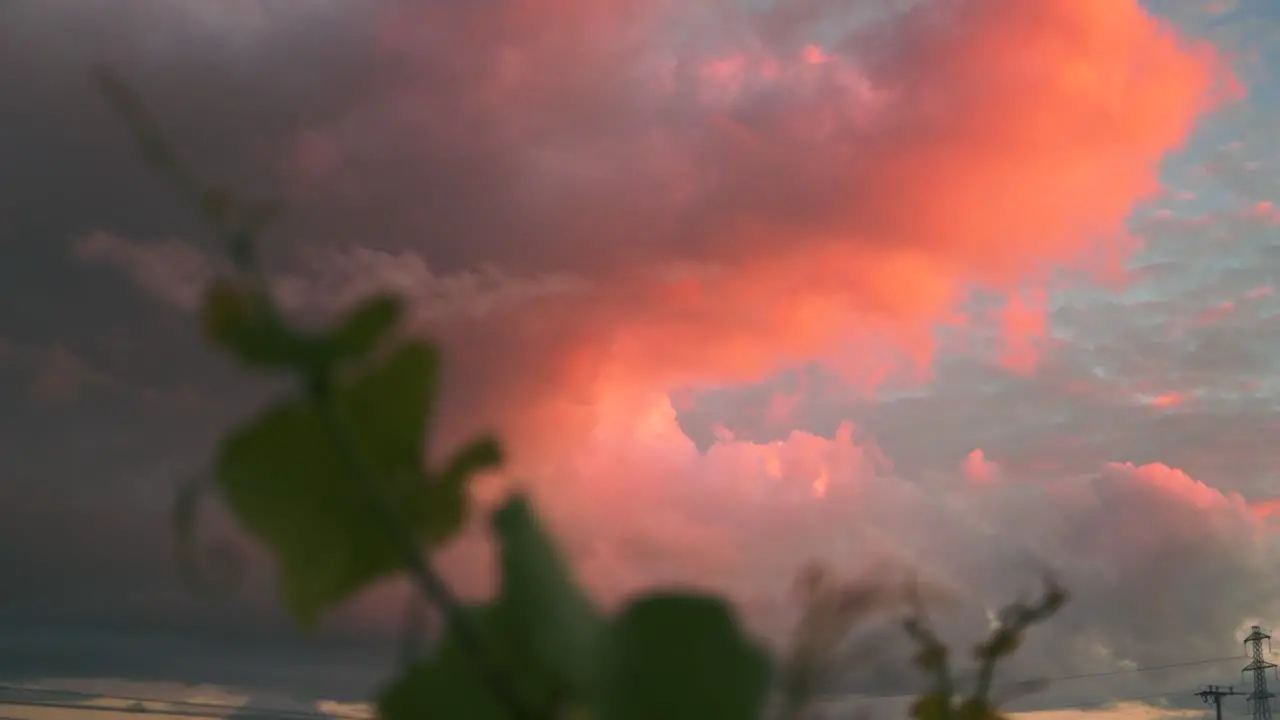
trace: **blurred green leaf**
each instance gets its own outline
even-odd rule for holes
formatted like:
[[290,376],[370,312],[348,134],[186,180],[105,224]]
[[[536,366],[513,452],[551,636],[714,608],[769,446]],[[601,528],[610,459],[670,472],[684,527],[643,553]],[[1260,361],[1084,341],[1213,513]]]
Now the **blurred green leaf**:
[[366,356],[393,330],[404,314],[404,304],[402,299],[394,295],[379,295],[364,300],[342,319],[327,337],[327,351],[334,361],[356,360]]
[[[377,701],[379,720],[508,720],[513,717],[509,710],[492,692],[475,658],[458,641],[455,633],[450,630],[443,637],[440,646],[430,658],[412,665],[381,692]],[[492,609],[486,608],[467,608],[472,624],[483,632],[486,640],[492,641]]]
[[273,316],[265,299],[260,294],[233,281],[221,280],[213,282],[206,292],[202,312],[205,335],[212,343],[228,352],[244,364],[251,367],[280,369],[287,368],[307,369],[313,361],[315,354],[310,340],[288,329]]
[[411,342],[401,346],[377,368],[342,390],[336,400],[349,418],[361,456],[370,464],[375,474],[382,475],[409,470],[420,472],[424,459],[424,446],[428,417],[436,402],[439,382],[440,358],[437,347],[424,342]]
[[496,437],[485,435],[474,439],[455,452],[443,469],[438,474],[438,480],[445,483],[455,483],[469,478],[483,471],[500,466],[504,460],[501,444]]
[[[409,343],[382,365],[339,391],[335,402],[350,424],[354,448],[345,449],[335,444],[334,428],[316,405],[303,401],[286,402],[271,409],[225,439],[216,464],[216,478],[237,518],[275,553],[287,604],[302,627],[311,627],[321,612],[380,577],[404,566],[406,549],[395,545],[385,522],[403,522],[417,541],[441,540],[448,534],[431,524],[442,520],[429,509],[440,496],[427,484],[420,467],[427,412],[434,397],[438,354],[432,346]],[[365,467],[356,469],[348,452],[357,452]],[[395,512],[389,519],[376,502]],[[450,531],[461,525],[460,520],[450,524]]]
[[420,525],[422,529],[422,540],[429,545],[444,543],[458,533],[464,526],[470,510],[469,478],[460,478],[458,482],[450,483],[442,482],[437,478],[424,478],[423,487],[423,501],[420,510]]
[[975,647],[975,656],[980,660],[993,660],[1009,656],[1019,648],[1023,640],[1021,629],[1016,627],[1001,627],[994,630],[989,639]]
[[471,481],[478,472],[501,465],[503,458],[501,447],[496,439],[489,437],[481,437],[466,445],[454,455],[443,472],[432,473],[427,489],[428,497],[425,509],[426,517],[427,539],[433,543],[444,541],[460,530],[468,515],[470,499],[469,486]]
[[591,693],[595,661],[604,626],[595,609],[574,580],[568,567],[536,516],[527,498],[517,497],[508,501],[494,513],[492,521],[494,532],[499,541],[502,585],[497,603],[506,629],[513,658],[522,672],[537,671],[550,686],[546,690],[552,698],[583,699]]
[[601,699],[598,720],[707,720],[754,720],[761,715],[769,684],[770,669],[764,652],[743,635],[728,604],[718,598],[664,593],[633,601],[611,627],[603,650]]

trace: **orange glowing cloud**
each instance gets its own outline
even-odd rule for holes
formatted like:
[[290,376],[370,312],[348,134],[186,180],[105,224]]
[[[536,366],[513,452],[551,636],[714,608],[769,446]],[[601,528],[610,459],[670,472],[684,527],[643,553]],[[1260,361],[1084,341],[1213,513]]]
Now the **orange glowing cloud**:
[[1274,226],[1280,225],[1280,211],[1271,201],[1260,201],[1251,208],[1249,215],[1254,218],[1260,220],[1266,224]]
[[1163,409],[1179,407],[1186,402],[1186,396],[1180,393],[1174,392],[1165,392],[1151,398],[1148,404],[1153,407]]
[[999,466],[986,458],[984,451],[979,448],[971,451],[962,464],[963,475],[968,481],[976,485],[989,485],[997,479],[999,472]]
[[1133,481],[1138,482],[1159,490],[1163,496],[1177,499],[1186,505],[1203,510],[1217,509],[1229,507],[1244,507],[1244,501],[1237,493],[1225,494],[1221,491],[1191,477],[1181,470],[1167,466],[1162,463],[1152,463],[1136,466],[1131,463],[1110,463],[1107,468],[1111,472],[1128,477]]
[[[1000,362],[1023,373],[1033,369],[1046,332],[1041,303],[1049,272],[1064,265],[1109,273],[1132,246],[1122,228],[1134,203],[1157,192],[1160,160],[1185,142],[1201,115],[1240,91],[1211,46],[1182,38],[1135,0],[969,0],[922,3],[902,15],[819,42],[777,13],[650,4],[511,1],[472,6],[428,4],[435,27],[461,28],[413,46],[414,23],[388,30],[388,52],[432,51],[422,63],[456,78],[417,110],[403,108],[425,144],[500,159],[492,216],[513,217],[523,242],[516,254],[584,277],[584,289],[509,309],[499,329],[445,328],[469,385],[466,413],[530,430],[536,446],[575,417],[590,426],[603,393],[753,381],[796,363],[821,360],[846,380],[871,387],[893,373],[927,374],[936,350],[935,326],[956,321],[956,305],[975,288],[1005,296]],[[671,43],[671,29],[718,12],[705,44]]]
[[1258,518],[1268,518],[1280,515],[1280,499],[1268,499],[1253,502],[1249,504],[1251,510]]

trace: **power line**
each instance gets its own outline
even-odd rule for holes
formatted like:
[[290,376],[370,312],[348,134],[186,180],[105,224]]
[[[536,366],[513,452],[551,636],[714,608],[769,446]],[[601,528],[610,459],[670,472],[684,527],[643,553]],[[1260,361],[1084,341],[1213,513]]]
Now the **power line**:
[[1196,666],[1231,661],[1235,661],[1248,657],[1243,655],[1182,662],[1124,668],[1114,670],[1043,678],[1031,678],[1012,682],[1011,685],[1026,684],[1045,682],[1058,682],[1111,676]]
[[[1008,713],[1037,712],[1043,712],[1100,708],[1133,702],[1137,702],[1180,695],[1179,691],[1169,690],[1160,692],[1079,703],[1056,705],[1035,710],[1007,710]],[[870,702],[890,700],[907,700],[916,697],[912,695],[884,696],[872,697],[851,695],[843,697],[853,702]],[[814,698],[820,702],[838,702],[842,697],[828,697]]]
[[[1057,682],[1105,677],[1136,673],[1198,666],[1233,661],[1248,657],[1244,655],[1237,655],[1224,657],[1142,666],[1105,671],[1019,681],[1013,685],[1038,682]],[[1145,695],[1122,698],[1115,698],[1091,703],[1067,705],[1057,705],[1047,710],[1071,710],[1110,706],[1126,702],[1133,702],[1181,694],[1176,691],[1164,691]]]
[[1061,705],[1050,708],[1046,708],[1045,711],[1068,710],[1086,709],[1104,707],[1129,702],[1135,702],[1152,699],[1167,697],[1181,694],[1175,691],[1165,691],[1161,692],[1137,696],[1109,699],[1104,701],[1100,701],[1081,704],[1065,705]]
[[[1054,683],[1077,680],[1098,678],[1198,666],[1237,660],[1247,657],[1243,655],[1232,656],[1123,668],[1107,671],[1023,679],[1002,684],[998,691],[1016,690],[1021,686]],[[814,699],[825,701],[837,701],[843,698],[858,697],[853,693],[820,695]],[[887,695],[883,696],[863,696],[870,700],[887,700],[914,697],[913,695]],[[1101,705],[1143,698],[1105,700]],[[1175,694],[1171,691],[1145,697],[1154,697]],[[1060,709],[1074,709],[1076,706],[1067,706]]]

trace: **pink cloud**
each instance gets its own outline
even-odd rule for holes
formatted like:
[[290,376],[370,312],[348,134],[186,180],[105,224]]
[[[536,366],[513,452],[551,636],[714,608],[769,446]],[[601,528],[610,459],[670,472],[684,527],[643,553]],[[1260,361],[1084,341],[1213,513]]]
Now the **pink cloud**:
[[[583,277],[581,294],[531,303],[492,328],[435,327],[451,340],[469,391],[464,412],[473,423],[501,422],[523,448],[549,449],[555,435],[574,435],[595,421],[604,393],[620,388],[647,389],[753,381],[797,363],[819,360],[855,385],[872,386],[896,374],[926,378],[937,348],[934,327],[955,321],[958,304],[976,287],[1010,299],[998,321],[1004,365],[1025,373],[1033,368],[1046,331],[1040,299],[1050,272],[1064,265],[1107,273],[1133,246],[1122,225],[1134,204],[1157,193],[1160,158],[1183,144],[1201,115],[1239,91],[1212,47],[1183,38],[1132,0],[1049,0],[1028,5],[988,0],[920,4],[911,11],[818,43],[805,29],[823,24],[823,12],[789,17],[728,6],[707,9],[653,2],[583,4],[510,0],[478,8],[441,3],[406,5],[386,20],[383,53],[414,65],[422,78],[388,97],[375,126],[407,132],[402,152],[497,157],[487,215],[508,218],[524,239],[520,252]],[[330,128],[307,140],[308,153],[350,134],[354,128]],[[673,30],[708,27],[697,43],[672,43]]]
[[1164,392],[1153,397],[1149,400],[1148,404],[1153,407],[1163,409],[1179,407],[1186,402],[1186,396],[1180,393],[1174,392]]
[[1153,463],[1137,466],[1131,463],[1112,463],[1105,468],[1110,472],[1119,474],[1133,481],[1145,484],[1158,489],[1163,494],[1173,500],[1204,510],[1235,506],[1243,507],[1243,500],[1237,495],[1228,495],[1199,481],[1193,479],[1181,470],[1169,467],[1161,463]]
[[1259,201],[1249,209],[1249,216],[1255,219],[1259,220],[1268,225],[1280,225],[1280,211],[1271,201]]
[[988,485],[997,479],[999,472],[999,466],[986,458],[981,448],[972,450],[966,457],[962,465],[962,471],[965,478],[976,485]]

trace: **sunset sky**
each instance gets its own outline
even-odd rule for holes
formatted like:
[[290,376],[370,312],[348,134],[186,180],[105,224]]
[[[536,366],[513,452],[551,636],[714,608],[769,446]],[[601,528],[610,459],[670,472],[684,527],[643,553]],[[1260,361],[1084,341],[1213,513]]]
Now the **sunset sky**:
[[[222,259],[207,233],[139,157],[86,78],[90,65],[105,60],[142,92],[191,162],[210,178],[284,198],[290,210],[265,242],[281,301],[300,317],[325,318],[368,291],[391,286],[411,299],[414,329],[444,343],[448,384],[433,446],[442,449],[480,428],[499,428],[513,451],[510,473],[531,487],[589,588],[604,605],[653,584],[692,584],[731,595],[754,630],[773,638],[790,615],[789,580],[807,559],[824,559],[850,575],[881,562],[915,568],[955,599],[938,623],[958,641],[984,630],[988,611],[1032,588],[1042,569],[1053,569],[1074,594],[1064,614],[1036,633],[1012,677],[1065,677],[1236,656],[1247,625],[1280,626],[1280,141],[1276,128],[1280,3],[1269,0],[149,0],[0,0],[0,678],[107,677],[358,697],[387,657],[373,641],[400,618],[395,587],[382,588],[342,611],[321,639],[299,642],[286,632],[266,571],[254,563],[241,595],[219,605],[194,598],[176,582],[166,511],[176,483],[206,468],[219,435],[281,388],[237,372],[203,345],[191,312]],[[1065,681],[1015,707],[1076,712],[1126,698],[1199,710],[1199,683],[1239,684],[1242,659]],[[486,591],[485,550],[477,531],[441,558],[453,582],[470,594]],[[899,695],[915,687],[912,671],[890,661],[838,681],[849,694]],[[1168,716],[1138,704],[1124,718]]]

